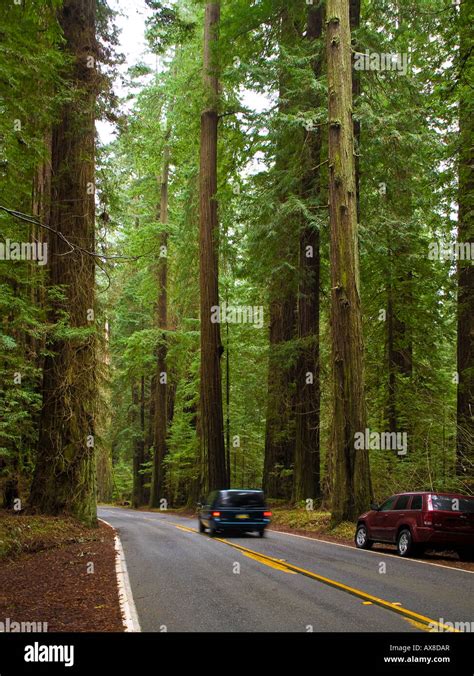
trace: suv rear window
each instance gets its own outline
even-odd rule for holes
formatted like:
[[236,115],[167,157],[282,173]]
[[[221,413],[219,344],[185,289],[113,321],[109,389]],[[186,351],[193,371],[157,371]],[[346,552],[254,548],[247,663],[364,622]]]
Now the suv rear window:
[[228,507],[264,507],[264,497],[263,492],[257,492],[234,491],[222,493],[218,501],[220,505]]
[[431,501],[434,510],[441,510],[446,511],[474,513],[474,499],[464,498],[459,498],[444,496],[431,495]]

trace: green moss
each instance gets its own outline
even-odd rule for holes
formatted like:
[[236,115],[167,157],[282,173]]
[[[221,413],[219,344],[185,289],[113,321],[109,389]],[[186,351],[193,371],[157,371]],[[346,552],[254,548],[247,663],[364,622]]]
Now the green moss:
[[85,528],[82,524],[71,518],[50,517],[44,516],[12,515],[5,512],[0,512],[0,560],[8,556],[14,556],[26,552],[33,552],[61,546],[65,544],[95,540],[99,538],[97,530]]
[[331,528],[331,515],[329,511],[319,510],[315,510],[309,511],[304,508],[293,508],[283,507],[272,505],[273,514],[272,519],[273,524],[288,528],[313,532],[322,536],[327,535],[333,538],[341,539],[341,541],[352,540],[354,535],[355,524],[351,522],[343,522],[339,524],[334,528]]

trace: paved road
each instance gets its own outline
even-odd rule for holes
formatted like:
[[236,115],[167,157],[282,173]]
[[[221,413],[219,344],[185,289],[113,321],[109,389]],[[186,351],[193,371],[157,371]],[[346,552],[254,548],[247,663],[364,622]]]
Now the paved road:
[[[105,507],[99,509],[99,516],[117,528],[123,545],[134,599],[142,631],[293,631],[297,632],[314,631],[427,631],[427,625],[418,616],[441,622],[474,622],[474,573],[394,557],[272,531],[263,540],[251,534],[225,537],[226,543],[198,533],[196,521],[173,514],[141,512],[120,508]],[[404,615],[394,612],[395,607],[416,613]],[[367,595],[381,599],[382,606],[368,600]],[[383,602],[394,604],[391,609],[383,607]],[[285,562],[299,570],[285,568]]]

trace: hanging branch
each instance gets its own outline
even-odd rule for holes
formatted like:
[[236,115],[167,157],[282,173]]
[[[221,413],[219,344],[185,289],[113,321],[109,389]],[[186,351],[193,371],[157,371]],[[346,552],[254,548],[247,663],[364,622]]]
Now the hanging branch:
[[68,255],[76,251],[78,251],[86,255],[88,255],[97,259],[135,261],[148,256],[154,256],[156,252],[154,251],[150,251],[144,254],[135,256],[129,256],[117,255],[109,256],[105,254],[101,254],[90,251],[78,245],[72,243],[59,231],[52,227],[41,222],[32,216],[16,210],[10,209],[0,204],[0,210],[5,212],[14,217],[25,222],[33,224],[53,233],[69,247],[69,251],[56,255],[61,256]]

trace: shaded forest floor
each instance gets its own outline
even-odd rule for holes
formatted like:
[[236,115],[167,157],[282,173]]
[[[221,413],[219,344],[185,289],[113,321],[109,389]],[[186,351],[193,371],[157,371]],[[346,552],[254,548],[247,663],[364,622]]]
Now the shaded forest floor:
[[97,529],[88,529],[72,519],[66,518],[14,515],[0,511],[0,617],[3,622],[9,617],[10,622],[34,622],[47,623],[48,632],[124,631],[120,609],[115,568],[114,530],[101,522]]
[[[319,510],[308,511],[303,508],[296,509],[286,505],[275,505],[270,502],[269,506],[272,510],[272,521],[270,529],[287,533],[301,535],[334,543],[355,547],[354,541],[355,523],[344,522],[335,528],[331,528],[330,521],[330,512]],[[474,562],[461,562],[455,552],[447,551],[433,551],[427,550],[423,556],[418,558],[423,561],[474,572]],[[375,544],[372,551],[398,556],[395,545]],[[167,510],[168,513],[175,513],[194,520],[197,516],[195,511],[186,507],[173,510]],[[161,510],[143,507],[139,510],[159,512]]]

